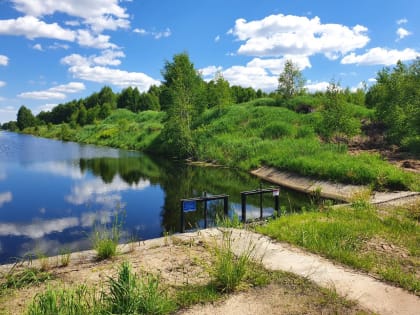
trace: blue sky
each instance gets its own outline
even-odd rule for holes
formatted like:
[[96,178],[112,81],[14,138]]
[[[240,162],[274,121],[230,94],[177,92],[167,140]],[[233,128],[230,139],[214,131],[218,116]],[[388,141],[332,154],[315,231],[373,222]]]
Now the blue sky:
[[302,70],[309,91],[325,89],[330,80],[339,81],[343,87],[357,88],[363,81],[372,85],[377,72],[385,66],[393,66],[398,59],[408,62],[420,55],[420,21],[418,17],[420,6],[419,0],[357,0],[347,1],[325,0],[158,0],[1,0],[0,5],[0,123],[15,119],[18,108],[23,104],[31,109],[34,114],[70,100],[85,97],[107,85],[117,92],[128,86],[137,86],[142,92],[161,81],[161,71],[166,61],[170,61],[175,53],[187,52],[195,66],[206,80],[212,79],[218,71],[232,84],[252,87],[272,91],[276,89],[278,77],[287,58],[293,60]]

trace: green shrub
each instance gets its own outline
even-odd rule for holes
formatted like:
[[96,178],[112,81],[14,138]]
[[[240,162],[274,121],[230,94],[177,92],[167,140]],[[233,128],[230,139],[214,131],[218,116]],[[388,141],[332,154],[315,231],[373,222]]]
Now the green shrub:
[[117,249],[119,242],[121,234],[121,222],[119,222],[118,215],[116,215],[113,222],[111,227],[105,225],[100,225],[96,226],[93,232],[92,237],[93,247],[97,254],[98,259],[101,260],[113,257],[117,254]]

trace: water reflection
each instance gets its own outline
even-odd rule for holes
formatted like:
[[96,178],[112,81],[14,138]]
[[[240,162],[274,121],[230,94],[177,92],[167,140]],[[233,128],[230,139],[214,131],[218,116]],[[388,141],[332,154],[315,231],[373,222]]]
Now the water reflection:
[[[205,192],[209,194],[229,194],[229,215],[240,214],[240,191],[255,189],[260,186],[260,181],[246,173],[224,168],[200,168],[148,156],[133,152],[87,146],[7,133],[2,135],[2,143],[0,150],[0,263],[9,262],[11,257],[21,256],[36,249],[51,255],[57,253],[65,247],[75,251],[90,248],[89,238],[95,223],[110,224],[117,213],[124,211],[124,234],[127,238],[133,236],[144,239],[161,236],[164,231],[181,231],[180,199],[200,196]],[[188,227],[201,227],[214,224],[215,217],[223,208],[221,203],[208,204],[208,222],[203,221],[204,214],[202,204],[196,211],[187,215],[185,219]],[[280,201],[283,206],[298,208],[308,203],[304,196],[282,191]],[[246,216],[250,218],[259,216],[259,201],[250,197]],[[263,199],[264,213],[271,214],[274,200],[268,196]]]
[[13,198],[12,195],[13,194],[9,191],[5,192],[0,192],[0,209],[5,203],[10,202],[11,202]]

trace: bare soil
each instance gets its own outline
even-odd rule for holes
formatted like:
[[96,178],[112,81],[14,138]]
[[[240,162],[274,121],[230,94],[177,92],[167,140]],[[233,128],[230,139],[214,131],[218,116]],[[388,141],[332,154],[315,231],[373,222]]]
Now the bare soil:
[[[27,306],[34,296],[47,288],[56,286],[68,288],[81,284],[95,287],[98,291],[104,286],[108,278],[116,275],[118,268],[123,261],[129,261],[134,271],[138,273],[145,271],[160,275],[162,281],[172,289],[188,284],[204,284],[210,281],[208,274],[203,266],[212,259],[208,249],[208,243],[203,241],[202,237],[196,234],[192,236],[184,235],[167,237],[120,246],[120,254],[111,260],[97,261],[93,251],[73,253],[68,266],[60,266],[60,257],[49,258],[48,264],[48,270],[55,278],[39,285],[34,285],[21,289],[12,291],[0,297],[0,314],[23,314]],[[219,302],[205,305],[198,305],[186,310],[180,310],[177,314],[317,314],[371,314],[363,308],[338,296],[332,291],[322,289],[310,281],[294,276],[274,282],[266,287],[252,288],[227,296]],[[0,273],[4,275],[10,270],[11,265],[0,266]],[[42,263],[45,267],[45,261],[34,261],[30,266],[40,268]],[[26,268],[29,264],[23,264],[19,268]]]

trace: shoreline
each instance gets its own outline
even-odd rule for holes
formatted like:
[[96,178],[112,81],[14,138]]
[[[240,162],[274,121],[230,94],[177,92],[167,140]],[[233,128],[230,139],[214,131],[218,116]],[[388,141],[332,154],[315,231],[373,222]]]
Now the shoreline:
[[[309,194],[318,194],[323,198],[331,199],[348,203],[353,201],[358,196],[363,196],[366,192],[370,192],[370,188],[365,185],[356,185],[337,183],[321,180],[317,180],[295,174],[285,171],[280,171],[271,167],[262,167],[250,171],[251,174],[269,182],[294,190]],[[420,192],[406,191],[380,192],[372,191],[370,203],[375,204],[387,203],[404,199],[416,198],[420,198]]]

